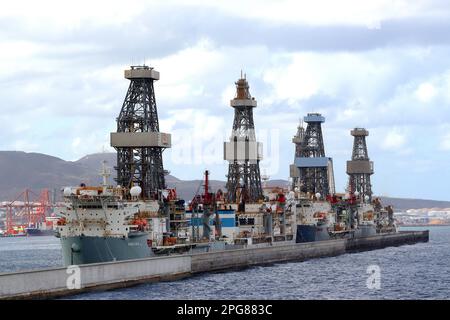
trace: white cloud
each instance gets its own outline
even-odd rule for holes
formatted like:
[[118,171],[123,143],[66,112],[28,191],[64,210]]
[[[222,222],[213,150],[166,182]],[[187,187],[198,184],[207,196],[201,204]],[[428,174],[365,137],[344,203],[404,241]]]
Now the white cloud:
[[39,143],[24,139],[19,139],[15,141],[14,141],[12,145],[12,149],[17,151],[34,152],[38,152],[40,145]]
[[23,19],[24,23],[30,27],[36,27],[40,28],[48,26],[57,26],[63,29],[58,30],[52,30],[52,32],[58,31],[61,32],[78,28],[83,24],[88,23],[94,25],[119,25],[132,20],[133,17],[141,13],[140,9],[147,6],[146,1],[142,0],[130,0],[126,2],[113,0],[99,0],[93,1],[87,0],[69,1],[47,0],[34,1],[22,0],[2,2],[2,9],[0,12],[0,17],[11,17]]
[[394,128],[387,132],[383,141],[381,147],[386,150],[392,150],[396,151],[401,150],[405,145],[407,141],[407,138],[405,133],[396,128]]
[[[287,22],[295,24],[324,25],[336,24],[357,25],[362,25],[370,28],[377,27],[381,20],[395,17],[400,18],[409,17],[422,13],[427,9],[431,12],[433,5],[428,1],[416,1],[413,3],[402,0],[371,0],[367,1],[349,0],[334,1],[324,0],[309,1],[305,0],[267,0],[263,1],[259,0],[241,1],[237,0],[233,1],[225,0],[207,1],[197,0],[188,2],[192,5],[205,5],[215,7],[232,14],[249,18],[261,19],[276,22]],[[432,11],[437,14],[437,11]]]
[[72,142],[72,146],[73,148],[77,148],[80,144],[82,140],[81,139],[80,137],[75,137]]
[[170,104],[180,103],[194,96],[200,96],[205,94],[203,85],[207,83],[208,76],[217,72],[224,61],[224,55],[207,39],[200,39],[196,45],[160,59],[148,59],[150,64],[161,73],[161,79],[156,83],[159,98]]
[[229,106],[231,100],[235,97],[236,93],[236,89],[234,85],[230,84],[229,86],[228,84],[221,94],[221,101],[224,106]]
[[292,57],[292,62],[287,68],[285,65],[273,67],[264,71],[264,81],[269,84],[273,85],[275,97],[272,100],[276,98],[286,99],[291,103],[297,100],[308,98],[317,93],[321,89],[320,82],[321,79],[312,60],[316,60],[309,54],[294,54]]
[[427,103],[431,101],[436,95],[436,90],[432,84],[428,83],[423,83],[421,84],[420,84],[415,92],[416,97],[422,102]]
[[31,125],[27,123],[21,123],[17,122],[19,123],[15,123],[12,127],[13,132],[16,134],[21,134],[33,129]]
[[[270,90],[264,92],[263,100],[274,105],[281,102],[290,106],[292,111],[301,109],[307,112],[326,112],[328,121],[341,127],[366,126],[370,128],[385,126],[422,124],[425,118],[429,124],[437,124],[448,117],[450,109],[450,64],[437,68],[420,54],[414,54],[418,50],[389,48],[365,52],[343,53],[331,52],[327,53],[303,52],[280,54],[283,58],[273,59],[277,63],[264,69],[263,78]],[[430,108],[423,109],[423,103],[432,104],[434,116],[429,118]],[[439,49],[435,48],[434,55],[440,56]],[[413,64],[421,65],[418,69],[410,68]]]
[[363,55],[356,53],[323,53],[299,52],[285,55],[288,61],[288,65],[283,64],[266,70],[264,74],[264,80],[274,88],[274,93],[278,99],[286,99],[291,102],[302,99],[306,99],[318,94],[334,97],[352,95],[354,99],[366,99],[375,96],[377,88],[385,86],[386,80],[394,71],[394,61],[387,61],[376,51]]
[[[379,27],[380,21],[393,18],[405,18],[423,14],[438,15],[449,11],[446,6],[434,1],[376,0],[359,1],[355,0],[343,0],[339,1],[323,0],[310,1],[306,0],[218,0],[214,1],[196,0],[167,0],[163,2],[158,1],[134,0],[125,1],[115,0],[81,0],[75,1],[43,0],[39,1],[17,0],[2,3],[1,17],[19,17],[30,27],[42,28],[48,26],[59,26],[51,32],[61,32],[69,30],[76,30],[83,25],[101,26],[120,25],[134,22],[136,17],[144,11],[148,11],[156,14],[161,7],[171,8],[185,6],[190,6],[196,8],[210,7],[237,17],[263,20],[274,23],[284,22],[282,23],[317,25],[327,25],[338,24],[367,26],[368,28]],[[153,18],[150,13],[149,18]]]
[[441,140],[440,146],[442,150],[449,151],[450,149],[450,133],[448,133],[444,135]]
[[109,133],[97,130],[88,133],[82,136],[83,137],[77,136],[72,138],[72,142],[71,147],[72,148],[71,157],[69,160],[76,160],[88,154],[94,153],[98,153],[106,151],[110,152],[114,150],[109,143]]

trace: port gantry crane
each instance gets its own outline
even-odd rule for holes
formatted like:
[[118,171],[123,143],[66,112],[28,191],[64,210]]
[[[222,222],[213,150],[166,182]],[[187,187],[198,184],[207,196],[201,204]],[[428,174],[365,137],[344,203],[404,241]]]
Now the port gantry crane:
[[0,209],[5,209],[5,235],[10,236],[17,234],[19,228],[24,228],[32,226],[35,227],[40,223],[44,222],[49,213],[50,209],[58,206],[50,200],[50,191],[47,189],[42,189],[39,194],[36,193],[29,189],[25,189],[12,201],[5,201],[0,204]]

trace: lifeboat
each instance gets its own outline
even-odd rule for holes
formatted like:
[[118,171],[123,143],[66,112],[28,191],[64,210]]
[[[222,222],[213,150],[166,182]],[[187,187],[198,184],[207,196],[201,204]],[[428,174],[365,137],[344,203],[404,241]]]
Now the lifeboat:
[[66,224],[66,218],[62,217],[63,218],[58,219],[57,224],[59,226],[67,225]]
[[144,231],[146,229],[147,225],[147,221],[146,219],[136,218],[132,221],[131,225],[137,225],[137,229],[140,231]]
[[371,211],[367,211],[369,212],[364,212],[363,217],[364,220],[369,220],[369,221],[373,220],[373,212]]

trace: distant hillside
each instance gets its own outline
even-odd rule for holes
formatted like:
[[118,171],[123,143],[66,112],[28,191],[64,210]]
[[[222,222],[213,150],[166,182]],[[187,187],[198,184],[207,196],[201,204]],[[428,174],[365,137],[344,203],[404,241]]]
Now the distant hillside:
[[[0,151],[0,201],[11,200],[26,188],[36,191],[43,188],[56,189],[58,195],[61,187],[78,185],[82,182],[89,184],[98,184],[102,181],[99,172],[102,161],[106,160],[108,167],[113,168],[116,164],[116,153],[98,153],[85,156],[76,161],[66,161],[56,157],[37,153],[29,153],[18,151]],[[381,197],[384,204],[391,204],[398,210],[429,208],[450,208],[450,201],[443,201]],[[180,197],[188,200],[192,198],[202,185],[202,180],[192,180],[184,181],[168,175],[166,179],[168,186],[176,189]],[[225,189],[225,181],[211,180],[210,183],[213,190]],[[284,180],[272,180],[267,182],[267,186],[286,186],[288,182]],[[115,170],[112,170],[113,178],[115,177]]]
[[116,165],[117,156],[116,153],[95,153],[97,154],[93,154],[87,155],[83,157],[76,161],[74,162],[93,171],[95,171],[95,170],[99,171],[101,167],[101,162],[106,161],[108,167],[112,167]]
[[61,186],[78,184],[82,181],[90,181],[93,176],[89,168],[75,162],[65,161],[55,157],[37,153],[28,153],[17,151],[0,151],[0,200],[11,200],[26,188],[37,190],[44,188],[60,188]]
[[403,211],[410,209],[433,208],[450,208],[450,201],[429,200],[423,199],[413,199],[403,198],[383,197],[379,197],[385,205],[389,204],[393,206],[396,210]]

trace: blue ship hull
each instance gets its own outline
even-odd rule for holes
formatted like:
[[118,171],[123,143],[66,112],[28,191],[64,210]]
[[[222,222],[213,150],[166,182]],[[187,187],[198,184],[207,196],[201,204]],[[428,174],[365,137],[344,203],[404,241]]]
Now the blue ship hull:
[[325,240],[329,240],[330,238],[328,231],[326,226],[304,225],[297,225],[297,228],[296,243],[309,242],[320,241]]
[[27,236],[50,236],[54,235],[54,230],[44,230],[37,228],[26,228],[26,232]]
[[[297,243],[330,240],[331,238],[326,226],[305,225],[297,225],[297,232],[296,241]],[[375,226],[371,225],[360,225],[357,229],[351,230],[351,232],[344,233],[338,236],[340,238],[361,238],[368,237],[376,235],[376,230]],[[334,240],[337,236],[333,236]]]

